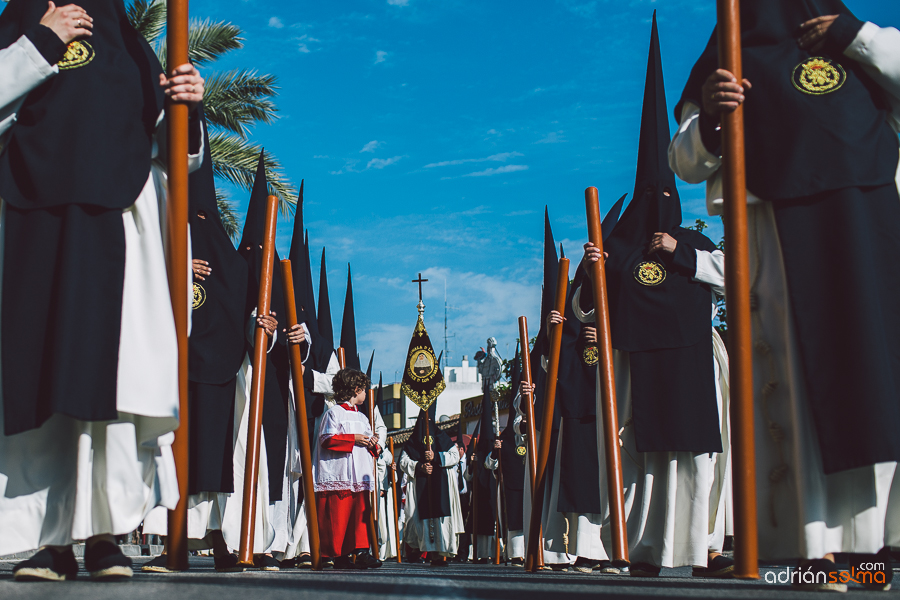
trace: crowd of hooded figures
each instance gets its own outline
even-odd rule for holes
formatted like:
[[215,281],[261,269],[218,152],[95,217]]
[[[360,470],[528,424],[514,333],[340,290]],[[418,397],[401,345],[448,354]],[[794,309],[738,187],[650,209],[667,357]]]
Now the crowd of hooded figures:
[[[274,570],[311,564],[306,502],[316,502],[322,556],[333,569],[372,569],[401,552],[407,562],[502,561],[521,566],[533,535],[542,569],[653,578],[666,568],[692,567],[693,577],[732,577],[735,566],[724,545],[733,530],[728,340],[713,327],[725,288],[725,251],[696,229],[684,229],[676,179],[705,184],[708,214],[723,214],[721,116],[742,107],[744,116],[753,350],[753,390],[759,559],[799,561],[791,586],[845,592],[842,567],[872,566],[865,587],[886,590],[892,578],[890,547],[900,546],[900,483],[895,487],[900,438],[900,262],[890,259],[900,247],[898,136],[900,129],[900,30],[858,20],[840,0],[757,0],[741,4],[742,81],[720,67],[716,31],[696,62],[673,113],[679,127],[671,136],[656,18],[652,23],[634,192],[625,209],[621,198],[603,217],[603,250],[586,243],[562,312],[553,308],[558,254],[545,212],[544,284],[539,335],[529,353],[535,379],[526,382],[514,365],[511,409],[502,433],[484,420],[477,438],[453,440],[424,410],[395,457],[378,407],[366,406],[372,375],[360,372],[350,285],[340,342],[348,362],[340,365],[335,351],[323,253],[317,314],[300,191],[291,249],[299,324],[288,328],[280,278],[274,277],[270,314],[257,314],[267,186],[262,156],[237,251],[218,216],[200,73],[189,63],[164,72],[150,45],[129,25],[123,0],[85,0],[64,6],[30,0],[10,0],[0,15],[0,374],[0,555],[36,551],[14,567],[15,580],[69,580],[80,572],[72,544],[85,543],[83,567],[94,580],[128,578],[134,565],[117,544],[117,535],[167,535],[166,513],[180,501],[172,443],[179,424],[177,343],[166,265],[166,101],[188,104],[192,302],[189,354],[190,475],[187,525],[191,549],[211,549],[218,572],[241,569],[233,550],[239,548],[254,339],[266,339],[265,396],[252,554],[256,569]],[[622,490],[608,490],[594,311],[609,313],[618,416]],[[551,440],[540,514],[534,520],[528,429]],[[629,561],[611,556],[610,495],[622,492]],[[299,345],[308,422],[298,424],[288,351]],[[560,364],[554,417],[528,424],[527,414],[541,415],[550,358]],[[590,281],[602,260],[609,301],[597,306]],[[307,426],[313,473],[302,473],[298,428]],[[143,565],[145,571],[167,570],[164,556]],[[316,498],[306,498],[301,480],[312,476]],[[561,328],[559,356],[548,341]]]

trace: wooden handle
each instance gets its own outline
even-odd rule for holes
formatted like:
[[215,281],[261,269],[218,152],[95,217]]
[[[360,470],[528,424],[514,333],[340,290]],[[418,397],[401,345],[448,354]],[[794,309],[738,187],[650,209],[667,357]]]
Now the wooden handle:
[[[529,392],[523,396],[521,401],[525,408],[527,435],[526,434],[527,460],[531,489],[535,490],[536,480],[536,436],[533,394]],[[518,320],[520,336],[520,345],[523,349],[522,356],[522,381],[532,385],[533,381],[530,357],[530,339],[528,333],[527,318],[521,315]],[[543,554],[540,550],[536,556],[537,567],[543,567]],[[539,536],[538,547],[543,548],[542,530]],[[513,390],[514,395],[517,390]]]
[[[320,542],[312,465],[312,454],[308,426],[301,350],[298,344],[288,344],[294,395],[295,414],[301,460],[303,486],[312,565],[313,570],[321,570]],[[291,264],[290,260],[280,260],[288,330],[298,323]]]
[[[725,239],[728,247],[726,254],[726,299],[728,315],[728,349],[729,355],[732,462],[734,490],[735,578],[758,579],[757,515],[752,363],[752,337],[750,307],[750,279],[744,146],[743,107],[722,115],[722,159]],[[731,72],[738,81],[742,80],[739,0],[717,0],[720,67]]]
[[[368,524],[372,556],[379,561],[379,547],[377,534],[378,528],[377,522],[378,518],[379,489],[377,471],[377,457],[373,457],[373,470],[374,488],[373,492],[369,494],[370,500],[369,522]],[[370,427],[374,436],[375,430],[374,405],[375,400],[373,388],[367,389],[368,409],[368,418],[370,423]]]
[[[536,557],[539,550],[538,541],[540,534],[546,476],[546,465],[549,455],[559,364],[563,325],[558,323],[550,328],[550,351],[548,359],[547,378],[545,389],[540,443],[537,449],[535,484],[533,495],[529,532],[526,550],[526,570],[536,572],[538,567]],[[554,308],[560,315],[564,314],[568,288],[569,259],[561,258],[559,262]]]
[[344,347],[338,347],[336,351],[340,369],[346,368],[346,353]]
[[[242,516],[240,542],[238,559],[240,565],[249,567],[253,565],[253,544],[254,540],[262,417],[264,399],[265,375],[269,342],[265,330],[257,325],[255,329],[254,339],[250,401],[243,487]],[[274,196],[268,196],[267,201],[263,247],[257,308],[257,316],[264,316],[270,313],[274,265],[278,199]]]
[[[189,108],[186,104],[168,102],[166,108],[167,127],[168,185],[167,208],[168,229],[167,244],[168,276],[177,337],[178,361],[179,424],[172,447],[174,456],[180,497],[175,510],[168,513],[167,566],[170,570],[188,570],[187,520],[189,452],[188,363],[188,259],[188,167],[189,135],[188,126]],[[188,62],[188,0],[170,0],[167,4],[167,64],[172,68]]]
[[[393,468],[391,468],[391,485],[393,494],[395,535],[395,542],[396,558],[398,563],[402,563],[400,538],[399,519],[399,503],[398,492],[396,482],[396,474]],[[397,459],[394,453],[394,445],[393,438],[388,438],[390,452],[392,457],[392,460],[396,465]]]
[[[624,501],[624,488],[619,441],[619,428],[614,374],[613,353],[604,260],[588,265],[594,299],[594,310],[599,356],[598,366],[600,377],[600,406],[603,422],[605,463],[612,534],[612,547],[614,560],[629,560]],[[597,188],[591,186],[585,190],[585,199],[589,241],[603,254],[603,241]]]

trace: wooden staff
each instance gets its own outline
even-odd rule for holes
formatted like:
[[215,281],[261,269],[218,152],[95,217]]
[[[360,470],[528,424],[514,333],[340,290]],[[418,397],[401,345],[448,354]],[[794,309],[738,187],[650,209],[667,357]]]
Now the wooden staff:
[[346,368],[346,354],[344,348],[338,347],[336,351],[340,369]]
[[[735,532],[735,578],[758,579],[757,519],[752,364],[752,338],[750,308],[750,290],[743,110],[740,105],[734,112],[721,114],[722,136],[722,159],[725,239],[728,247],[726,254],[726,299],[728,315],[728,350],[730,357],[730,393],[732,434]],[[718,0],[718,40],[720,67],[731,72],[738,82],[742,81],[740,12],[738,0]]]
[[[542,518],[543,500],[546,482],[546,468],[549,455],[555,400],[563,328],[561,323],[550,327],[550,345],[544,401],[541,435],[536,457],[535,486],[532,491],[533,495],[529,532],[526,549],[526,570],[536,572],[538,568],[536,558],[538,551],[538,541]],[[564,315],[568,284],[569,259],[560,257],[559,261],[555,301],[554,308],[560,315]]]
[[[536,482],[536,435],[534,414],[533,397],[532,393],[528,392],[522,396],[521,401],[524,405],[527,432],[526,442],[531,490],[535,490]],[[530,358],[530,339],[528,335],[527,320],[526,316],[520,316],[518,320],[520,336],[520,346],[522,350],[522,381],[527,383],[530,389],[533,381]],[[539,546],[541,550],[536,555],[538,567],[543,567],[543,538],[541,530],[539,534]],[[514,389],[513,394],[518,393]]]
[[[502,468],[502,455],[498,453],[497,462],[498,460],[497,474],[498,496],[499,507],[498,514],[498,526],[499,539],[505,540],[508,544],[509,522],[504,480]],[[498,558],[500,553],[500,543],[499,540],[496,544]],[[508,426],[512,426],[512,419],[508,414]],[[494,563],[499,565],[499,557]]]
[[[379,561],[378,526],[378,518],[377,514],[379,501],[379,491],[377,467],[377,457],[373,457],[374,481],[375,487],[373,493],[369,495],[371,504],[368,525],[372,554],[375,559]],[[374,389],[369,388],[367,392],[368,406],[368,417],[373,435],[375,432],[375,427],[374,406],[375,400]]]
[[[601,408],[603,423],[603,439],[612,535],[613,559],[629,561],[624,501],[624,488],[619,441],[619,429],[616,396],[609,310],[604,261],[600,260],[588,266],[594,301],[594,313],[599,355],[598,367],[600,376]],[[602,258],[603,244],[597,187],[590,187],[585,190],[585,198],[589,241],[600,251]]]
[[473,551],[472,549],[473,562],[478,560],[477,532],[478,524],[478,514],[477,505],[478,493],[477,491],[478,483],[477,462],[478,464],[477,445],[478,436],[474,436],[470,439],[470,443],[475,447],[472,455],[474,459],[472,465],[470,466],[472,474],[471,483],[471,503],[472,533],[471,540]]
[[[238,560],[240,566],[253,567],[253,553],[261,436],[261,425],[264,401],[265,376],[269,341],[265,331],[262,327],[256,326],[254,339],[250,404],[243,488],[241,533]],[[278,199],[274,196],[268,196],[267,201],[257,308],[257,316],[269,315],[270,311],[274,268],[276,224],[277,220]]]
[[[426,474],[426,484],[427,504],[430,513],[433,508],[432,478],[430,474]],[[425,437],[426,449],[428,452],[432,452],[432,439],[430,435],[430,429],[428,411],[425,409]],[[430,542],[434,543],[435,539],[435,529],[433,517],[432,519],[427,519],[429,527]]]
[[[179,500],[174,511],[168,511],[167,568],[174,571],[188,570],[187,519],[189,452],[188,364],[188,234],[188,166],[189,136],[188,127],[189,107],[183,103],[170,102],[166,105],[168,156],[167,174],[168,180],[167,217],[168,234],[167,238],[168,280],[176,330],[178,359],[179,425],[172,445],[178,482]],[[167,64],[170,70],[188,62],[188,0],[169,0],[167,7]]]
[[[301,459],[302,475],[312,566],[312,570],[321,570],[320,540],[317,517],[317,510],[312,465],[312,456],[307,416],[301,351],[299,345],[289,343],[289,352],[294,393],[295,415],[299,441],[299,448]],[[288,329],[298,324],[291,264],[290,260],[280,260]]]
[[[396,535],[395,540],[396,554],[397,562],[402,564],[399,519],[399,500],[396,479],[396,474],[392,464],[390,467],[391,481],[391,486],[393,494],[394,514],[394,522]],[[396,457],[394,453],[394,445],[393,438],[389,437],[388,441],[392,458],[392,462],[396,464]]]

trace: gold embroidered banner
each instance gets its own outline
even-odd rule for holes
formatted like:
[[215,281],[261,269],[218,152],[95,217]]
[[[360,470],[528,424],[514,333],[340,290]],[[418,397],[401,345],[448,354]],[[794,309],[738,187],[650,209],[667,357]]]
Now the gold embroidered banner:
[[408,351],[401,387],[401,391],[413,402],[423,410],[427,410],[444,390],[446,386],[421,314],[417,321]]

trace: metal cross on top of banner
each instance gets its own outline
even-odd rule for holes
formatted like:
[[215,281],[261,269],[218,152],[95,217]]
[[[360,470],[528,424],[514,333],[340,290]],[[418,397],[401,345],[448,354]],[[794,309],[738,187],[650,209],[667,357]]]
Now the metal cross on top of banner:
[[422,289],[422,283],[430,281],[427,279],[423,279],[421,273],[418,274],[418,279],[414,280],[411,281],[414,283],[418,283],[419,295],[419,300],[421,303],[423,298]]

